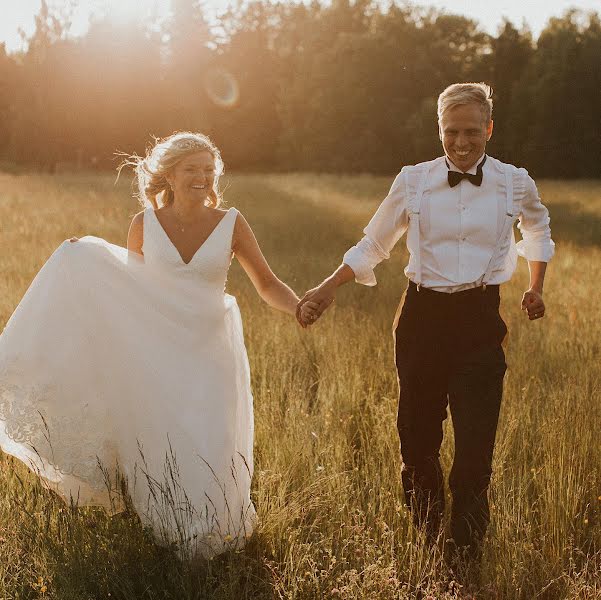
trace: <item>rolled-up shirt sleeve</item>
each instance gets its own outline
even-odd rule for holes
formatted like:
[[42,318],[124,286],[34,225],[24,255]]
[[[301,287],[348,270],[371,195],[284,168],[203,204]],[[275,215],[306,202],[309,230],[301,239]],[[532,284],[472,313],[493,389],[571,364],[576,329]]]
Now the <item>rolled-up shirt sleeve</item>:
[[551,237],[549,212],[542,203],[535,182],[528,174],[524,171],[524,194],[521,204],[521,213],[518,226],[523,239],[517,243],[517,253],[529,261],[547,262],[553,257],[555,245]]
[[389,258],[390,252],[396,243],[405,232],[408,224],[404,179],[405,175],[402,170],[395,179],[389,192],[364,230],[364,237],[354,246],[347,251],[343,258],[343,263],[349,266],[354,272],[356,282],[368,286],[374,286],[377,282],[373,269],[382,261]]

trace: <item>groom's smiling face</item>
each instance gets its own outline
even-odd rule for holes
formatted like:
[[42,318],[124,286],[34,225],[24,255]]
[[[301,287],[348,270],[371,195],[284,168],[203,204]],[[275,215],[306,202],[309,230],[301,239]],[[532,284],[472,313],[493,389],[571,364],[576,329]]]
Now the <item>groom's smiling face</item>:
[[445,153],[456,166],[463,171],[467,171],[475,164],[485,151],[486,144],[492,135],[493,125],[492,119],[488,124],[479,105],[475,104],[466,104],[448,108],[443,114],[439,123],[439,133]]

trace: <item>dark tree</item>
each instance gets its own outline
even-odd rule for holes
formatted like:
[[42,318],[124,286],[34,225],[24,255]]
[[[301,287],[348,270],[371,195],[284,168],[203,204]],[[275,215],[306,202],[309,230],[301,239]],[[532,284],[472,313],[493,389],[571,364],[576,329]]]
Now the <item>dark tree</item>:
[[26,51],[11,57],[0,46],[0,133],[5,141],[3,155],[8,160],[51,170],[59,165],[112,167],[115,150],[142,152],[151,135],[163,136],[182,129],[200,130],[211,135],[223,151],[226,163],[235,169],[394,173],[403,165],[434,157],[441,152],[437,129],[436,98],[443,88],[456,81],[487,81],[495,89],[495,132],[489,150],[499,158],[528,168],[533,174],[566,177],[599,177],[601,160],[601,23],[598,15],[572,10],[550,21],[535,43],[528,30],[519,30],[506,20],[495,37],[486,34],[474,20],[408,4],[384,6],[365,0],[335,0],[329,3],[293,4],[255,0],[234,5],[218,22],[208,21],[201,0],[173,0],[173,13],[169,23],[141,22],[117,25],[105,17],[92,23],[85,37],[69,39],[69,16],[54,13],[43,1]]

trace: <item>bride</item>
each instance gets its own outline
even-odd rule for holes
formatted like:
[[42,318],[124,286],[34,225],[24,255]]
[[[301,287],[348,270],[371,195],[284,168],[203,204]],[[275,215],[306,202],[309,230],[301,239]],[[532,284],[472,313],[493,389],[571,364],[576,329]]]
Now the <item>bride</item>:
[[102,505],[114,514],[130,501],[144,523],[150,526],[157,540],[209,555],[242,543],[251,534],[255,516],[250,494],[253,460],[253,418],[249,371],[240,315],[235,298],[223,292],[232,255],[236,256],[262,299],[275,308],[294,316],[298,298],[292,290],[272,273],[245,218],[234,208],[222,211],[218,182],[223,166],[217,147],[203,134],[183,132],[159,141],[144,158],[134,157],[139,196],[146,208],[132,219],[126,249],[92,236],[65,241],[44,265],[0,335],[0,448],[24,462],[66,500],[82,505]]

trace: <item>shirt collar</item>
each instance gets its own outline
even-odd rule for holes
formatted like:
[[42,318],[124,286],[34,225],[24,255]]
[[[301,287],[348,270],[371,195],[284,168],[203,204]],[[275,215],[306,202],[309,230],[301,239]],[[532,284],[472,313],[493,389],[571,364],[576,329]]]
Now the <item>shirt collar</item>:
[[[478,165],[480,164],[486,154],[484,152],[480,157],[474,164],[466,173],[472,174],[476,174]],[[447,161],[449,165],[449,170],[460,172],[464,172],[454,164],[449,157],[445,155]]]

